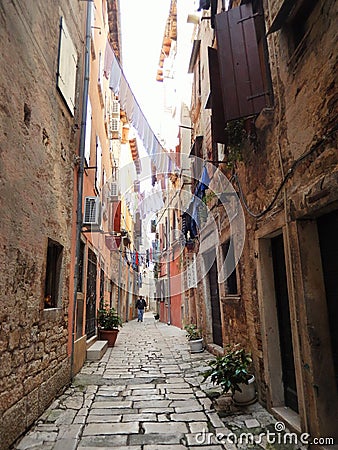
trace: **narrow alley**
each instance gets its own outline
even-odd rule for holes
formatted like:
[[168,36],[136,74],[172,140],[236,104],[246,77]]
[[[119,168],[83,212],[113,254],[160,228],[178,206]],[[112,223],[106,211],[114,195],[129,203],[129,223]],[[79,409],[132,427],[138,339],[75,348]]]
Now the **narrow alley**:
[[[338,0],[0,0],[0,343],[0,450],[175,450],[200,448],[214,450],[338,450],[338,160],[337,29]],[[146,308],[145,321],[137,322]]]
[[[32,428],[13,448],[17,450],[39,449],[44,450],[102,449],[137,450],[175,450],[200,448],[214,450],[230,450],[250,448],[261,449],[306,449],[300,445],[278,444],[272,445],[266,440],[267,432],[278,430],[278,422],[257,402],[250,406],[234,409],[222,419],[216,412],[211,401],[205,393],[212,388],[208,383],[202,383],[201,375],[212,355],[206,351],[194,354],[189,353],[185,332],[175,327],[155,321],[152,313],[147,311],[143,324],[134,320],[126,323],[120,331],[115,347],[109,349],[99,362],[87,362],[70,387],[49,407]],[[251,436],[259,443],[255,447],[250,440]]]

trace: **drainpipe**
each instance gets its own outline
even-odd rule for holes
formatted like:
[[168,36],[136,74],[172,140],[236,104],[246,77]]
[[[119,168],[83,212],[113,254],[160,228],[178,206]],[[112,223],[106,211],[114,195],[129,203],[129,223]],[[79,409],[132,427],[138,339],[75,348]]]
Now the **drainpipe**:
[[74,283],[74,293],[72,317],[72,336],[71,359],[71,380],[74,376],[74,350],[76,333],[75,320],[77,305],[77,288],[79,273],[80,243],[81,243],[82,215],[83,186],[84,164],[85,137],[86,133],[87,108],[89,84],[90,58],[91,34],[91,13],[92,3],[87,1],[86,33],[85,44],[84,75],[83,88],[82,105],[81,128],[79,150],[79,165],[77,191],[78,191],[77,202],[76,227],[76,243],[75,260]]
[[167,229],[168,237],[168,248],[167,250],[168,254],[167,261],[167,267],[168,287],[167,293],[168,295],[168,319],[167,324],[171,326],[171,298],[170,277],[170,248],[171,244],[170,235],[170,218],[169,197],[169,179],[167,176],[167,195],[168,207],[167,211],[168,223],[168,231]]

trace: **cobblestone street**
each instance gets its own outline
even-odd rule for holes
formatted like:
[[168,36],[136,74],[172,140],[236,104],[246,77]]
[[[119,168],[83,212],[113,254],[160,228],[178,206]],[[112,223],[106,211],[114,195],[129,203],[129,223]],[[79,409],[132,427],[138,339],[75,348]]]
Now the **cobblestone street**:
[[[207,352],[190,354],[184,330],[155,321],[152,314],[147,312],[143,324],[135,320],[125,324],[121,330],[114,348],[109,349],[99,362],[87,362],[70,387],[49,407],[32,428],[13,448],[17,450],[33,449],[50,450],[92,449],[147,450],[174,450],[202,448],[212,450],[229,449],[289,449],[306,448],[301,446],[269,443],[264,435],[259,443],[234,443],[236,437],[243,433],[257,437],[268,430],[275,431],[275,420],[259,403],[236,410],[222,418],[218,415],[206,393],[211,386],[201,382],[201,373],[212,356]],[[224,439],[233,436],[232,442]]]

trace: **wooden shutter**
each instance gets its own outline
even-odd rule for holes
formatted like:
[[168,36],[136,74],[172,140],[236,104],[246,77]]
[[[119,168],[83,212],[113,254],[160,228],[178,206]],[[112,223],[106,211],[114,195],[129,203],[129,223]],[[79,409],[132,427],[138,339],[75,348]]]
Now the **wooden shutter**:
[[57,86],[65,101],[70,112],[74,117],[75,102],[76,86],[77,64],[78,59],[77,52],[63,17],[60,18],[60,31],[59,52],[58,61],[57,82]]
[[269,94],[264,89],[262,74],[260,63],[253,13],[251,3],[249,3],[216,15],[215,22],[218,54],[225,121],[228,121],[257,114],[266,106],[265,96]]
[[226,144],[226,139],[225,130],[226,122],[224,116],[224,110],[222,98],[222,94],[220,76],[218,59],[217,50],[211,47],[208,47],[209,73],[211,92],[211,106],[212,114],[211,121],[213,142]]
[[118,202],[115,201],[111,203],[111,219],[112,231],[120,232],[121,222],[121,203],[120,201]]

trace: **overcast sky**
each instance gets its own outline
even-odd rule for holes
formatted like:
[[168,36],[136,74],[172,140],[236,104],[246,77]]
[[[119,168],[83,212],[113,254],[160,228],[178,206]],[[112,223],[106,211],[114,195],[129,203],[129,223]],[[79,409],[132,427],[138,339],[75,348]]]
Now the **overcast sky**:
[[162,108],[162,96],[161,83],[156,81],[156,76],[166,21],[168,17],[170,5],[170,0],[120,0],[122,39],[122,56],[123,70],[131,88],[139,104],[155,134],[159,128],[158,120],[159,114],[159,109]]

